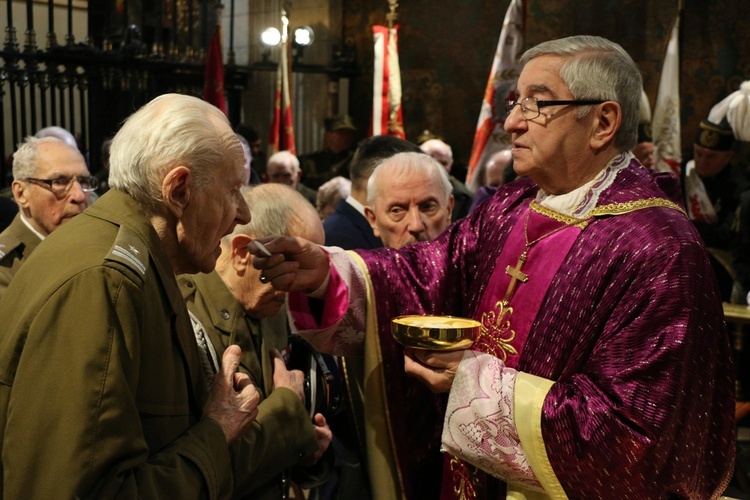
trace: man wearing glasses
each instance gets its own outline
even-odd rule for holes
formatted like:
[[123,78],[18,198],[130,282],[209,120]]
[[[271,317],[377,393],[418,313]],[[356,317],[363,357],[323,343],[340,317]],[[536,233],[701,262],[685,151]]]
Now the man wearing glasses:
[[59,227],[81,213],[89,205],[91,193],[97,188],[97,178],[90,176],[84,159],[80,152],[59,139],[51,137],[39,138],[27,137],[14,154],[12,191],[20,211],[8,228],[0,234],[0,300],[14,275],[40,242]]
[[[717,498],[731,479],[735,443],[733,362],[717,287],[702,240],[679,204],[677,177],[646,170],[630,152],[636,141],[641,87],[641,74],[629,55],[618,45],[600,37],[576,36],[544,43],[525,52],[516,90],[517,100],[509,103],[505,129],[511,135],[514,169],[522,178],[500,188],[497,194],[431,242],[417,243],[399,250],[359,251],[357,256],[283,237],[263,242],[272,256],[255,251],[254,264],[275,287],[305,292],[324,301],[322,305],[296,291],[288,294],[296,326],[320,347],[333,351],[349,348],[364,319],[369,328],[362,341],[391,335],[391,319],[406,313],[472,317],[481,325],[470,349],[451,351],[406,349],[405,370],[437,393],[449,393],[443,417],[429,423],[422,417],[440,398],[413,390],[408,378],[392,371],[385,375],[387,404],[401,415],[390,430],[395,440],[436,439],[446,453],[442,497],[481,498],[505,489],[508,497],[597,498]],[[413,489],[412,477],[393,487],[410,498],[426,498]],[[404,446],[398,459],[414,459]]]

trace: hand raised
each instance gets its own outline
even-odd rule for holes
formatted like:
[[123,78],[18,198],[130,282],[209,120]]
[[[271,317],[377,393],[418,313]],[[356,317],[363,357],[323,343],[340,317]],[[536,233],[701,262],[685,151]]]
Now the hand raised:
[[[271,283],[277,289],[283,291],[295,291],[310,292],[315,290],[322,285],[328,275],[329,269],[328,255],[320,246],[302,238],[284,237],[258,239],[263,247],[257,246],[253,243],[248,244],[248,250],[253,256],[253,266],[261,271],[261,277],[262,281]],[[267,254],[264,249],[272,255]]]
[[305,403],[304,386],[304,375],[302,371],[298,370],[288,370],[282,355],[275,349],[269,352],[273,359],[274,368],[273,373],[273,377],[274,389],[281,387],[289,388],[297,394],[304,406]]
[[239,365],[241,356],[241,349],[236,344],[227,348],[222,356],[221,369],[214,377],[210,389],[208,399],[203,410],[203,417],[212,419],[218,422],[224,432],[228,444],[240,437],[257,416],[260,395],[247,375],[236,371]]

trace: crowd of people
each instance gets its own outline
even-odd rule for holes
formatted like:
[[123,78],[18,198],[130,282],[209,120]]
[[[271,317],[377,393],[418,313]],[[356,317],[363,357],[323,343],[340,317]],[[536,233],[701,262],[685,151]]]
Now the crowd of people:
[[[681,176],[653,171],[653,143],[643,131],[642,75],[621,46],[597,36],[578,36],[545,42],[527,51],[504,127],[512,142],[479,167],[473,188],[452,174],[454,154],[446,139],[429,133],[416,142],[380,135],[357,141],[357,129],[348,115],[326,118],[323,150],[298,156],[287,150],[265,156],[258,132],[245,124],[233,128],[222,111],[197,98],[175,94],[160,95],[130,116],[102,151],[105,169],[93,176],[71,133],[54,126],[25,139],[13,155],[11,192],[0,200],[0,408],[0,498],[94,497],[287,498],[290,490],[308,489],[321,499],[522,498],[716,498],[725,491],[735,473],[735,368],[721,302],[747,304],[750,288],[750,181],[746,167],[731,151],[750,134],[721,101],[701,124],[692,159],[682,166]],[[481,326],[469,349],[427,350],[400,345],[391,334],[391,318],[407,314],[470,317]],[[750,86],[744,87],[726,99],[750,99]]]

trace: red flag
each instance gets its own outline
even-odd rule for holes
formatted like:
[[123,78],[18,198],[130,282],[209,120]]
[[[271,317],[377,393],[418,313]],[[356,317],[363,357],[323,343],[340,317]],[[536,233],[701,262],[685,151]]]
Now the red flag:
[[222,57],[221,38],[221,26],[219,25],[212,37],[210,44],[205,66],[205,71],[203,95],[203,99],[212,104],[221,110],[226,114],[227,110],[226,100],[224,92],[224,74]]
[[402,92],[398,51],[398,25],[391,28],[377,25],[373,27],[374,47],[373,107],[371,135],[390,135],[405,139],[401,101]]
[[296,154],[290,93],[286,29],[282,37],[280,61],[278,66],[274,106],[273,122],[272,122],[269,141],[269,155],[279,151],[287,150],[296,156]]
[[523,0],[512,0],[507,10],[485,92],[475,133],[467,176],[467,185],[471,185],[471,181],[477,166],[487,161],[492,154],[510,145],[510,139],[503,129],[506,116],[505,102],[515,98],[515,89],[520,71],[519,57],[523,44],[523,36],[525,13],[525,6]]

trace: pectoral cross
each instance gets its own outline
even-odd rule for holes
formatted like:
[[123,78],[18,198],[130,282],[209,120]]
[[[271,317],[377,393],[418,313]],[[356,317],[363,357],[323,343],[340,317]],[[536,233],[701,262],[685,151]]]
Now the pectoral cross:
[[504,300],[505,303],[508,304],[514,292],[515,287],[518,281],[523,282],[528,281],[528,276],[521,271],[521,268],[527,257],[527,253],[525,250],[519,257],[518,261],[515,267],[507,266],[505,271],[511,278]]

